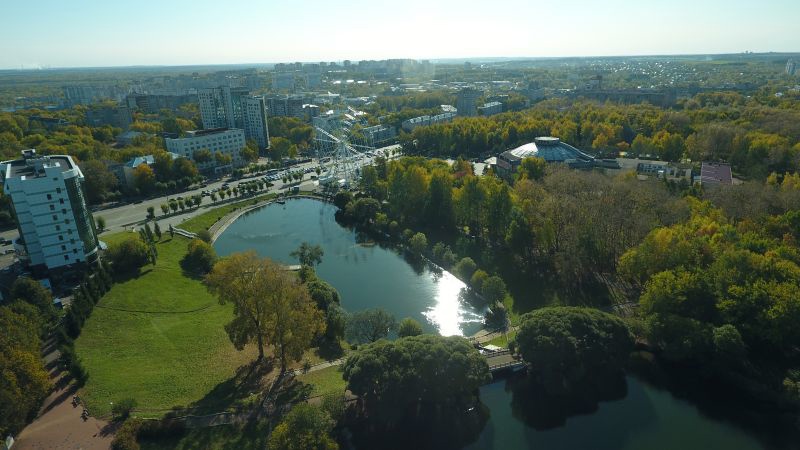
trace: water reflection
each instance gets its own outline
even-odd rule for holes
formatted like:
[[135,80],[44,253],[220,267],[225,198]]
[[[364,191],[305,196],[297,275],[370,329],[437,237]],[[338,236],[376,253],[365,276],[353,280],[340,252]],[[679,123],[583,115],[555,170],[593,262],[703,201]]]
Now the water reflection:
[[463,323],[481,323],[483,317],[472,311],[465,303],[461,292],[467,287],[463,282],[447,271],[441,272],[432,272],[431,277],[436,285],[435,302],[423,314],[436,328],[439,333],[444,336],[459,335],[464,335]]
[[439,270],[422,260],[372,241],[369,236],[341,226],[335,219],[335,207],[318,201],[304,199],[288,201],[285,206],[271,205],[245,214],[229,226],[214,244],[218,253],[223,256],[235,252],[255,250],[259,255],[269,257],[284,264],[297,264],[289,254],[304,241],[322,246],[325,253],[322,262],[317,268],[319,276],[335,287],[340,293],[343,307],[350,312],[377,307],[387,310],[399,320],[408,316],[422,323],[426,332],[439,332],[445,335],[471,335],[481,328],[484,305],[459,296],[464,284],[451,274]]

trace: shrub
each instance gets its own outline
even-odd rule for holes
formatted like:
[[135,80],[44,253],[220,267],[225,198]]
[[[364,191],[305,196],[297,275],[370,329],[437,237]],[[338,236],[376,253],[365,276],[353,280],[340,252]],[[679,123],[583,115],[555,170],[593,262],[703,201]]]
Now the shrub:
[[484,281],[488,278],[488,274],[481,269],[475,271],[470,279],[470,283],[474,290],[481,292]]
[[131,236],[121,241],[110,245],[106,255],[112,263],[116,273],[129,273],[134,272],[145,265],[150,261],[150,257],[149,250],[146,243],[142,241],[139,236]]
[[197,238],[207,243],[211,243],[212,239],[211,235],[209,231],[204,229],[196,233],[197,234]]
[[423,329],[421,324],[415,320],[411,318],[404,318],[399,324],[397,333],[400,338],[405,337],[421,335],[423,333]]
[[464,257],[456,264],[453,270],[456,275],[463,280],[470,280],[473,275],[477,269],[477,265],[472,258],[468,257]]
[[211,271],[217,259],[217,255],[213,247],[208,243],[199,239],[194,239],[189,243],[187,253],[181,262],[184,269],[200,274],[205,274]]
[[115,420],[124,420],[128,418],[130,414],[137,404],[136,400],[132,398],[125,398],[113,404],[113,405],[111,410]]

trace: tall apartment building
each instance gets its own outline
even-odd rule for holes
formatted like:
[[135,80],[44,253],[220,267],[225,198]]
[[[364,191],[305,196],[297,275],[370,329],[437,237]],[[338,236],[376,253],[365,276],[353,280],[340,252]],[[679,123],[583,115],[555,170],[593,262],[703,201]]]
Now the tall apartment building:
[[242,100],[243,110],[243,120],[245,135],[250,136],[254,139],[260,148],[269,148],[270,145],[269,138],[267,116],[267,106],[264,97],[249,97]]
[[[218,128],[218,129],[188,131],[185,138],[165,139],[167,151],[174,153],[181,157],[185,157],[194,160],[201,171],[220,173],[235,168],[241,167],[244,163],[241,156],[241,152],[246,146],[245,130],[241,129]],[[195,157],[195,152],[203,149],[210,151],[212,158],[207,161],[198,161]],[[222,163],[215,158],[217,153],[230,157],[230,163]]]
[[467,87],[458,92],[457,96],[456,107],[458,112],[458,116],[473,117],[478,114],[477,105],[478,99],[482,96],[482,92],[473,88]]
[[93,218],[86,205],[83,174],[69,155],[37,156],[36,151],[31,149],[23,151],[23,159],[0,162],[0,178],[3,183],[5,193],[10,196],[17,219],[20,237],[15,247],[20,259],[28,264],[33,272],[40,274],[47,272],[54,274],[75,265],[95,262],[98,258],[98,244]]
[[198,90],[198,98],[203,128],[207,130],[222,128],[238,128],[244,130],[246,138],[256,141],[261,149],[269,147],[269,136],[267,122],[267,106],[263,98],[250,96],[248,89],[243,87],[221,87]]
[[798,73],[798,67],[797,62],[791,59],[787,61],[785,72],[789,75],[794,75]]

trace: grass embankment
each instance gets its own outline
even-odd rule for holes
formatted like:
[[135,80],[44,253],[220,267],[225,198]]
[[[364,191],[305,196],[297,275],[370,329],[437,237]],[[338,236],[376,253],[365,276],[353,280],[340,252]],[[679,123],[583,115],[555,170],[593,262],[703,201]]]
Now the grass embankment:
[[[139,416],[159,416],[175,406],[205,405],[218,408],[218,403],[204,398],[216,387],[232,377],[238,367],[252,360],[255,355],[254,348],[236,352],[222,326],[232,318],[231,305],[222,306],[207,291],[200,280],[186,275],[179,265],[189,241],[176,235],[172,240],[165,231],[162,241],[157,244],[158,258],[156,266],[146,266],[138,277],[117,283],[101,300],[86,323],[76,344],[76,351],[90,375],[82,395],[91,413],[97,417],[110,413],[111,403],[130,397],[137,401]],[[104,237],[109,244],[125,237],[125,232]]]
[[497,337],[485,343],[485,345],[494,345],[499,347],[508,348],[508,342],[512,340],[516,337],[517,330],[512,330],[505,334]]
[[221,205],[185,221],[179,227],[191,232],[196,232],[209,229],[216,222],[233,211],[254,205],[260,202],[275,198],[277,194],[264,194],[245,200]]

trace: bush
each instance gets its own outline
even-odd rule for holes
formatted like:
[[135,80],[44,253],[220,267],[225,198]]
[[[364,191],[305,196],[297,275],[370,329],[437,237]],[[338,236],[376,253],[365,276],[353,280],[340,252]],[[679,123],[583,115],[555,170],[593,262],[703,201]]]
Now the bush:
[[140,447],[137,441],[138,430],[143,422],[137,419],[129,419],[119,428],[111,445],[112,450],[139,450]]
[[124,420],[128,418],[130,414],[137,404],[136,400],[132,398],[126,398],[114,403],[111,410],[113,416],[115,420]]
[[423,254],[427,248],[427,239],[424,233],[418,232],[411,237],[409,241],[409,245],[412,251],[417,254]]
[[456,264],[453,270],[456,275],[463,280],[470,280],[477,268],[477,265],[472,258],[468,257],[464,257]]
[[204,229],[196,233],[198,239],[202,240],[202,241],[210,244],[212,240],[212,239],[211,235],[209,231]]
[[142,241],[140,237],[133,235],[123,240],[110,245],[107,254],[108,259],[112,262],[115,273],[129,273],[136,272],[150,261],[150,256],[148,247],[146,243]]
[[217,259],[217,255],[213,247],[208,243],[199,239],[194,239],[189,243],[187,253],[181,261],[183,268],[191,272],[202,274],[210,273]]
[[473,289],[479,292],[481,292],[484,281],[488,278],[488,274],[481,269],[475,271],[470,279],[470,283]]
[[404,337],[415,336],[423,334],[423,329],[421,324],[415,320],[411,318],[404,318],[399,324],[397,333],[399,337],[403,338]]
[[492,276],[485,279],[481,284],[480,292],[483,296],[491,305],[502,301],[505,297],[507,292],[505,283],[499,276]]

